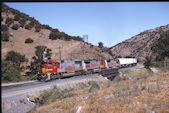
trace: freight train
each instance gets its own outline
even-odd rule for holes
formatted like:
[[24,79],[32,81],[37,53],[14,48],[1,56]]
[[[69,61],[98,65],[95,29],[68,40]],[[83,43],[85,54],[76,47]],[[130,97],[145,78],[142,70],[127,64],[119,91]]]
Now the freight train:
[[137,59],[133,58],[119,58],[115,60],[111,59],[112,60],[45,60],[42,62],[40,67],[39,70],[37,78],[40,81],[47,81],[58,78],[61,78],[74,75],[78,75],[82,74],[83,75],[91,73],[96,73],[102,70],[107,69],[115,68],[119,68],[130,65],[136,65],[137,63]]

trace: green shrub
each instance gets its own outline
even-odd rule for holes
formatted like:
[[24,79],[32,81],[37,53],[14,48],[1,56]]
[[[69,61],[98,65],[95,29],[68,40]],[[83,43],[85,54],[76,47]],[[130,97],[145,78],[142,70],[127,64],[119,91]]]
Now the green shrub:
[[29,38],[25,40],[25,43],[33,43],[33,40],[30,38]]
[[1,70],[2,74],[2,81],[11,82],[13,81],[14,82],[22,80],[21,79],[20,71],[14,66],[12,62],[4,60],[2,60],[2,67],[1,65],[2,72]]
[[151,48],[154,54],[155,53],[158,55],[156,59],[159,60],[164,60],[165,57],[168,57],[169,59],[169,30],[168,30],[164,32],[161,32],[160,37],[160,38],[153,43]]
[[14,24],[11,28],[15,30],[18,30],[19,26],[20,25]]
[[19,15],[15,15],[14,18],[15,21],[19,21],[20,19]]
[[150,70],[150,66],[152,66],[152,58],[148,56],[146,56],[144,62],[144,66],[145,68]]
[[37,74],[39,70],[40,65],[41,67],[41,63],[43,60],[43,52],[45,51],[48,53],[45,55],[49,60],[51,57],[51,53],[52,55],[51,51],[53,51],[45,46],[37,46],[35,47],[36,51],[35,49],[35,55],[37,55],[32,57],[33,62],[32,60],[30,67],[29,65],[29,69],[30,69],[32,74]]
[[102,42],[99,42],[98,45],[99,48],[103,48],[104,47]]
[[21,76],[19,71],[16,69],[18,68],[16,68],[12,65],[10,65],[7,69],[2,75],[2,80],[9,81],[16,81],[17,82],[21,80]]
[[54,30],[49,26],[49,25],[42,25],[42,29]]
[[25,19],[21,19],[19,20],[20,26],[20,27],[24,28],[26,21]]
[[2,35],[1,40],[4,41],[9,41],[9,36],[11,35],[7,32],[6,32],[2,33],[1,37]]
[[27,24],[26,26],[25,24],[25,29],[31,30],[32,28],[33,27],[29,24]]
[[35,32],[40,32],[41,28],[40,25],[37,25],[35,28]]
[[55,86],[53,88],[48,90],[43,90],[45,91],[41,93],[39,97],[39,102],[42,104],[48,104],[52,102],[56,101],[56,99],[61,99],[75,96],[77,94],[74,93],[72,88],[68,89],[61,90]]
[[7,24],[8,28],[14,21],[13,19],[8,17],[6,20],[6,22],[5,23]]
[[79,41],[83,41],[83,39],[79,36],[74,36],[69,38],[71,39]]
[[35,23],[36,22],[32,21],[28,24],[32,27],[30,28],[34,27]]
[[61,36],[60,32],[51,32],[49,36],[49,39],[53,40],[60,39],[61,39],[62,35]]
[[20,53],[13,51],[9,51],[5,57],[6,62],[7,61],[11,61],[15,66],[16,67],[19,69],[21,69],[21,66],[20,68],[21,63],[26,62],[27,62],[27,60],[25,56],[26,55],[21,55]]
[[58,32],[60,31],[56,28],[51,30],[53,32]]
[[8,31],[8,26],[7,25],[3,25],[2,23],[1,30],[2,31]]

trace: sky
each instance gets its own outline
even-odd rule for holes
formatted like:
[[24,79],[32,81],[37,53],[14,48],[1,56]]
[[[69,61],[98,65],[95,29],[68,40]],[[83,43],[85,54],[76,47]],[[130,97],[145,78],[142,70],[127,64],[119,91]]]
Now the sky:
[[42,24],[47,24],[53,28],[57,28],[62,32],[68,33],[66,34],[73,36],[78,36],[83,37],[83,35],[88,35],[88,42],[98,46],[98,42],[103,42],[104,46],[111,47],[138,34],[146,30],[169,24],[169,2],[43,2],[25,2],[21,3],[17,2],[11,3],[4,3],[7,5],[24,13],[25,13],[39,21]]

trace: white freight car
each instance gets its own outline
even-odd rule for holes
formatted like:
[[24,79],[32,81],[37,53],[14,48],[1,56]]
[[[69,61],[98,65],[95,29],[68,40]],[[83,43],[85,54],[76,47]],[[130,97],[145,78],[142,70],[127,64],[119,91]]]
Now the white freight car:
[[120,67],[126,67],[134,65],[138,64],[137,63],[137,59],[135,58],[119,58],[117,59],[120,65]]

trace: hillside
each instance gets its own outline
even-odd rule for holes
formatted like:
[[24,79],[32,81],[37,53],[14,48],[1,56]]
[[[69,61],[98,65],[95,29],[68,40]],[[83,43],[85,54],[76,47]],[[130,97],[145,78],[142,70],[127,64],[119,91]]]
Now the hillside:
[[143,60],[146,56],[148,56],[152,55],[151,47],[153,42],[157,40],[158,38],[159,40],[160,34],[164,31],[165,31],[169,30],[169,24],[165,26],[158,27],[154,29],[147,30],[135,36],[133,36],[133,37],[118,44],[110,48],[113,54],[115,54],[115,56],[127,57],[129,56],[131,57],[135,57],[139,59],[139,60]]
[[[169,111],[168,106],[169,108],[169,91],[168,93],[169,85],[168,81],[169,79],[169,72],[158,74],[151,74],[139,76],[137,72],[137,74],[133,75],[130,73],[135,73],[135,71],[141,70],[138,72],[145,69],[135,69],[137,70],[132,71],[127,75],[131,77],[131,79],[117,81],[109,82],[111,81],[103,82],[97,82],[91,81],[87,83],[85,83],[77,84],[76,87],[71,88],[71,87],[65,90],[61,90],[57,87],[55,87],[47,91],[44,91],[39,98],[41,103],[40,104],[41,106],[31,110],[29,113],[45,113],[49,112],[60,113],[76,113],[80,110],[80,113],[124,113],[122,112],[131,113],[168,113]],[[82,108],[79,110],[80,106]],[[51,96],[46,96],[46,95],[50,95]],[[55,97],[53,96],[51,95],[55,95]]]
[[[111,58],[111,56],[107,53],[109,52],[102,52],[102,50],[98,47],[88,43],[84,42],[82,38],[78,36],[71,36],[63,32],[61,32],[57,29],[51,28],[50,26],[41,24],[36,20],[28,15],[20,12],[20,11],[13,9],[9,7],[4,4],[2,4],[2,9],[1,16],[2,14],[1,25],[3,26],[3,30],[1,30],[2,35],[1,40],[2,48],[1,53],[2,51],[2,60],[8,52],[12,50],[13,50],[20,53],[20,54],[25,55],[28,59],[30,62],[32,58],[35,54],[35,47],[41,45],[45,46],[50,49],[52,50],[52,59],[58,59],[59,57],[59,47],[61,47],[61,53],[62,59],[94,59],[107,58]],[[25,43],[25,40],[29,38],[33,39],[33,43]],[[84,48],[84,56],[82,53]],[[52,33],[53,37],[51,35]]]

